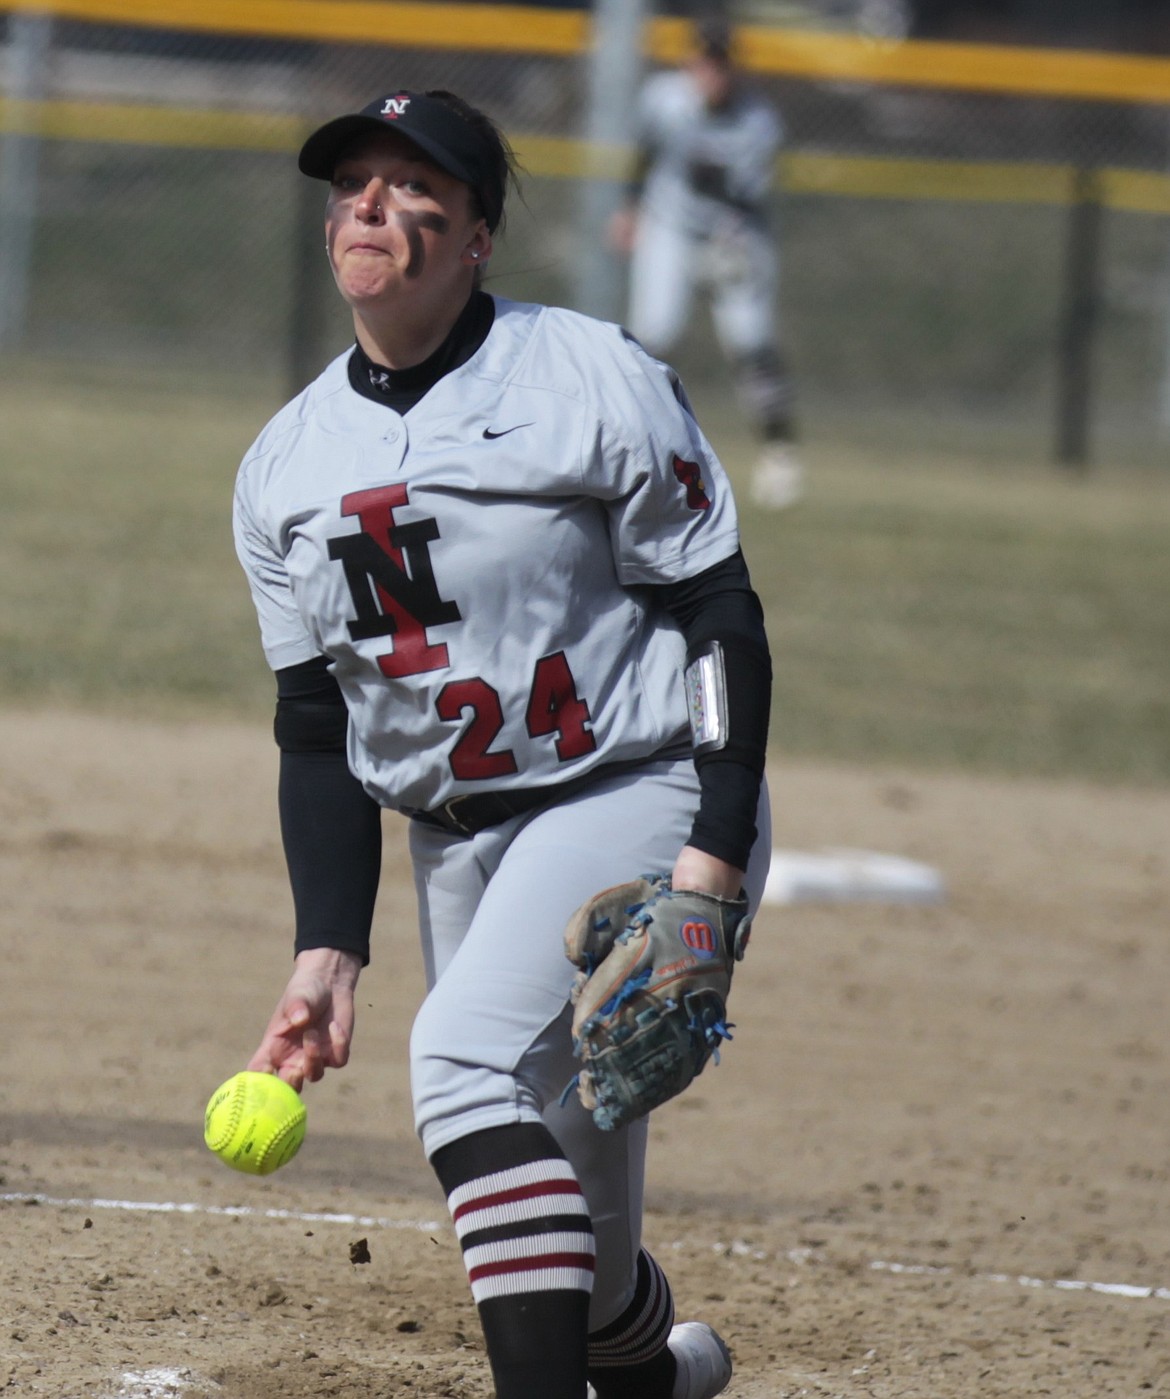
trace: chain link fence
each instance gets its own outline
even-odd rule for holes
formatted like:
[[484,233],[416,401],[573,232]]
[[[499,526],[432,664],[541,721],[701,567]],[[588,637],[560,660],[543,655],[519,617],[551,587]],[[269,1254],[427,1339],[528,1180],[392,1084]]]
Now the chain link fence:
[[[588,54],[460,49],[447,34],[440,46],[309,41],[16,14],[0,14],[0,364],[98,362],[133,375],[161,367],[283,395],[298,387],[349,340],[348,320],[329,287],[321,246],[322,189],[297,175],[292,153],[315,122],[396,87],[450,87],[489,111],[509,133],[529,173],[492,267],[491,288],[505,295],[575,305],[589,232],[582,219],[585,168],[578,145],[588,125]],[[752,75],[780,107],[789,133],[775,201],[783,261],[780,326],[798,377],[803,432],[811,439],[850,438],[1051,455],[1067,461],[1162,458],[1170,427],[1170,87],[1166,103],[983,92],[767,72]],[[696,397],[725,395],[708,323],[698,318],[676,359]],[[605,174],[617,184],[625,173],[617,152]]]

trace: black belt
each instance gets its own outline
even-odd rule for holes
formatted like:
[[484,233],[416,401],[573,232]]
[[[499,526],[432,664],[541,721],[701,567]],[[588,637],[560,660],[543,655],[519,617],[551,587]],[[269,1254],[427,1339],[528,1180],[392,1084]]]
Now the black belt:
[[690,745],[673,744],[644,758],[605,764],[580,776],[558,784],[540,788],[513,789],[456,795],[431,810],[403,808],[403,813],[413,819],[458,835],[469,836],[545,805],[561,801],[597,781],[662,760],[673,760],[690,753]]
[[544,789],[523,789],[511,791],[472,793],[453,796],[436,808],[429,810],[407,809],[406,814],[423,824],[440,828],[455,834],[469,836],[556,799],[562,792],[562,787],[557,786]]

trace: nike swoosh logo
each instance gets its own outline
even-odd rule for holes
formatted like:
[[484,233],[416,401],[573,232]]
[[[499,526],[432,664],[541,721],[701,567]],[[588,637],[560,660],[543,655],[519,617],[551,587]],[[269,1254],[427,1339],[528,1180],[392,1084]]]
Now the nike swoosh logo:
[[483,438],[487,440],[494,440],[504,436],[521,428],[534,425],[531,423],[525,423],[500,431],[493,431],[489,428],[483,429]]

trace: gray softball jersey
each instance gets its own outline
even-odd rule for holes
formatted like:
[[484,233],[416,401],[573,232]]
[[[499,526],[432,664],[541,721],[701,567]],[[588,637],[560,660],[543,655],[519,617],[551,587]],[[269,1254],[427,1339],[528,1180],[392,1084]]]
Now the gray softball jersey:
[[[762,96],[746,88],[737,91],[726,108],[710,111],[688,72],[657,73],[646,82],[639,97],[639,142],[652,161],[644,192],[645,209],[654,218],[693,236],[706,237],[718,232],[730,218],[734,222],[749,213],[761,215],[774,179],[776,157],[785,133],[778,113]],[[703,177],[708,170],[718,177],[712,182]]]
[[644,759],[688,735],[681,635],[644,588],[687,579],[731,555],[739,545],[735,509],[725,472],[697,424],[673,371],[648,355],[619,328],[566,310],[497,299],[494,325],[475,356],[435,384],[405,417],[356,393],[348,383],[345,352],[269,423],[241,463],[235,495],[234,530],[238,555],[249,580],[267,660],[275,670],[327,655],[348,707],[348,763],[369,794],[384,807],[428,810],[464,792],[556,785],[603,765]]

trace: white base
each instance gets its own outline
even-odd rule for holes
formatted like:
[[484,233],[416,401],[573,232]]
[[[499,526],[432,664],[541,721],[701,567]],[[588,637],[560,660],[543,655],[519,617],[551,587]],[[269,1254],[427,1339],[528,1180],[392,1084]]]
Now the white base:
[[777,904],[858,902],[863,901],[890,903],[937,903],[945,898],[944,882],[938,871],[927,865],[896,856],[862,850],[834,849],[812,852],[774,849],[762,901]]

